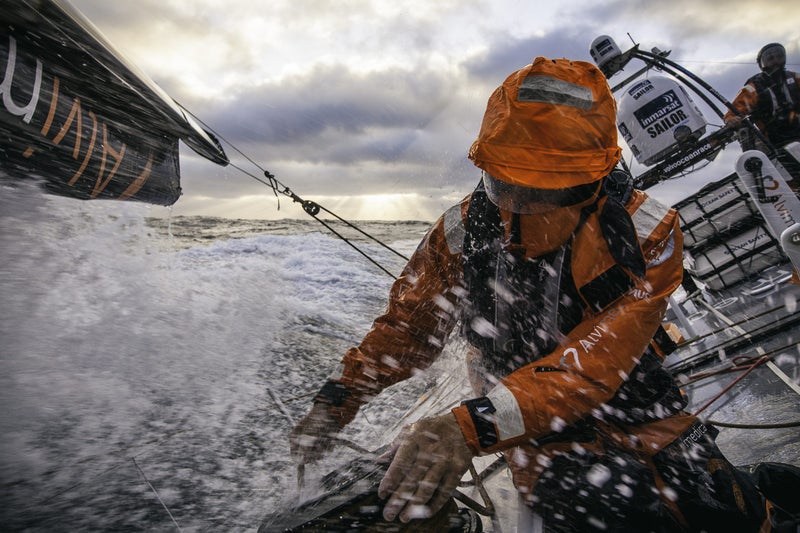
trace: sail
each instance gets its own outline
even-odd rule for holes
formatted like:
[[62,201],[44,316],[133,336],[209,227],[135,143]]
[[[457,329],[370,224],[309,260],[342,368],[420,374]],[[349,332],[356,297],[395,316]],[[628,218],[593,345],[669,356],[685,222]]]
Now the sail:
[[215,138],[203,129],[150,79],[119,54],[84,16],[64,0],[0,0],[0,170],[4,180],[39,178],[49,192],[76,198],[132,200],[162,205],[172,205],[180,196],[179,140],[210,161],[223,166],[228,164],[227,156]]

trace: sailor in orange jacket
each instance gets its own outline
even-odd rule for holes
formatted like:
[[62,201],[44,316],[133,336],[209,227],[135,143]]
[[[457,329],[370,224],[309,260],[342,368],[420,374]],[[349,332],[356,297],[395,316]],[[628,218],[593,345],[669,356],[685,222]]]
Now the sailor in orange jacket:
[[477,189],[436,221],[391,289],[388,311],[377,319],[361,344],[345,353],[342,375],[324,384],[309,414],[293,431],[289,439],[294,457],[303,461],[315,458],[339,429],[353,419],[359,407],[387,387],[430,365],[439,354],[457,323],[470,346],[467,358],[476,395],[445,415],[416,422],[397,451],[378,491],[387,501],[383,517],[404,521],[432,514],[448,500],[474,455],[503,451],[510,462],[517,489],[555,531],[581,531],[596,528],[638,530],[656,520],[664,530],[695,529],[744,531],[762,522],[761,501],[723,458],[710,437],[712,430],[681,410],[685,406],[653,342],[666,311],[668,297],[682,280],[682,238],[677,214],[631,186],[627,174],[614,169],[620,158],[615,126],[616,106],[604,76],[591,63],[540,58],[510,76],[490,97],[480,132],[468,155],[483,172]]
[[725,125],[735,128],[740,127],[743,115],[750,116],[772,144],[776,147],[781,147],[792,141],[800,141],[800,74],[786,70],[786,49],[779,43],[769,43],[762,48],[757,55],[757,63],[761,72],[749,78],[732,103],[738,114],[729,109],[724,117]]

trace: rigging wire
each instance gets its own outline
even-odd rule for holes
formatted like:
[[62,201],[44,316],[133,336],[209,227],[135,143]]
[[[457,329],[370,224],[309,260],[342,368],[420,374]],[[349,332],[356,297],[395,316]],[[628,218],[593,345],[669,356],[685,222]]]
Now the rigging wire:
[[[707,360],[718,356],[722,352],[729,348],[741,347],[752,342],[752,336],[758,336],[762,337],[780,329],[768,324],[755,327],[743,341],[741,336],[732,337],[706,347],[701,351],[685,359],[672,364],[666,368],[672,373],[681,372],[701,365]],[[695,340],[699,342],[707,338],[713,338],[719,333],[735,330],[741,325],[752,321],[768,313],[759,313],[751,318],[740,321],[721,328],[709,334],[699,336]],[[800,322],[800,317],[796,313],[777,320],[785,327],[792,327]],[[781,350],[795,348],[794,344],[790,344],[771,351],[770,354],[776,353]],[[681,348],[695,341],[681,342],[677,348]]]
[[409,258],[367,232],[316,202],[309,200],[305,200],[295,193],[287,186],[279,181],[276,176],[264,168],[227,139],[184,107],[178,104],[187,113],[200,123],[218,138],[223,141],[235,151],[264,174],[265,180],[231,162],[231,166],[245,175],[271,188],[278,201],[278,209],[280,209],[280,198],[279,193],[290,198],[294,202],[300,204],[304,211],[337,237],[342,240],[370,262],[396,281],[397,277],[372,257],[318,216],[321,211],[329,215],[378,244],[407,262]]
[[758,319],[785,308],[785,304],[780,304],[755,314],[746,316],[746,317],[738,321],[723,325],[717,329],[708,332],[682,341],[678,343],[677,347],[680,348],[696,343],[707,338],[715,336],[718,334]]
[[132,460],[137,469],[140,473],[146,483],[153,492],[160,503],[165,510],[178,531],[182,531],[178,523],[160,496],[158,492],[148,479],[144,472],[141,468],[136,461],[135,457],[133,457]]

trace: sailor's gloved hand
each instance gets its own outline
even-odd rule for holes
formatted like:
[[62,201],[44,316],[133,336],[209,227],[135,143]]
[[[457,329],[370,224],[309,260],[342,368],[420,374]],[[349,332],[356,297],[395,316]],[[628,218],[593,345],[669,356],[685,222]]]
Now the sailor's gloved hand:
[[455,416],[451,413],[441,416],[422,420],[412,425],[399,447],[389,468],[379,486],[379,498],[390,498],[384,508],[383,515],[389,522],[399,515],[402,522],[407,522],[413,518],[428,518],[437,512],[448,500],[458,485],[461,478],[470,466],[473,455],[466,443]]
[[725,120],[725,126],[731,129],[737,129],[743,127],[744,117],[734,115]]
[[318,461],[330,447],[333,439],[341,428],[328,411],[329,404],[321,402],[315,402],[308,414],[291,430],[289,437],[291,457],[300,464]]

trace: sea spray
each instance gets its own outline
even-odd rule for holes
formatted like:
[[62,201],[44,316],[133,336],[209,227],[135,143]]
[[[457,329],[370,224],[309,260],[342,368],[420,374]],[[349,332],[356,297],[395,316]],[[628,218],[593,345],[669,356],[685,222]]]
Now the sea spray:
[[[0,215],[2,253],[0,277],[2,352],[0,435],[1,520],[5,528],[35,531],[68,530],[161,529],[174,528],[169,513],[184,530],[252,530],[264,515],[294,496],[295,468],[288,454],[287,436],[290,425],[267,391],[277,391],[295,420],[310,406],[306,395],[316,389],[336,365],[346,349],[358,341],[385,306],[391,280],[342,242],[310,223],[287,222],[282,232],[262,221],[183,220],[206,228],[181,234],[186,225],[172,223],[171,236],[144,205],[107,202],[83,202],[42,195],[34,187],[4,187]],[[355,440],[376,434],[367,422],[397,421],[413,395],[398,388],[375,403],[392,409],[367,409],[345,435]],[[375,227],[410,254],[426,226],[383,223]],[[399,274],[403,262],[379,246],[363,242],[370,253]],[[347,458],[335,455],[328,465],[346,464]],[[411,391],[425,378],[410,382]]]

